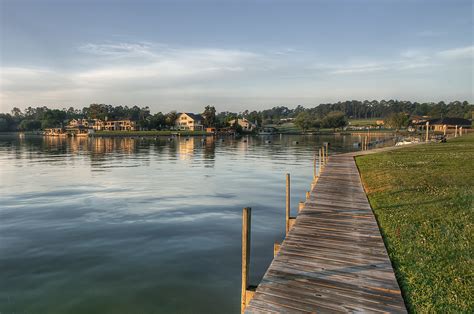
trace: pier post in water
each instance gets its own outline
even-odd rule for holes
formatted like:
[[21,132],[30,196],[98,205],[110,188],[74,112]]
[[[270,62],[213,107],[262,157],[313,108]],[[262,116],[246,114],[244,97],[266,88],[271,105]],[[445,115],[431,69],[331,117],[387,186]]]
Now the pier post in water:
[[318,172],[318,178],[321,174],[322,161],[321,158],[322,152],[321,147],[318,152],[318,165],[319,163]]
[[304,208],[304,204],[306,204],[302,201],[299,202],[298,212],[299,212]]
[[429,121],[427,121],[426,124],[426,134],[425,141],[428,142],[429,138]]
[[316,154],[314,154],[313,163],[313,180],[315,180],[317,176],[317,159]]
[[243,208],[242,221],[242,276],[241,299],[241,310],[242,314],[245,310],[246,305],[247,306],[254,294],[254,290],[249,287],[249,270],[250,260],[251,222],[251,208],[247,207]]
[[325,148],[326,154],[325,158],[326,156],[326,165],[328,161],[328,149],[329,143],[325,143],[326,149]]
[[290,175],[288,172],[286,175],[286,233],[287,235],[290,229]]

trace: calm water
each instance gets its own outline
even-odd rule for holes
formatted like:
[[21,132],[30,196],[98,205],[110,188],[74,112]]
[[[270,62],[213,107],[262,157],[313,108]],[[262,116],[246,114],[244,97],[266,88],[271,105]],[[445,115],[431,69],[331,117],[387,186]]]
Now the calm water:
[[329,141],[333,152],[353,150],[353,142],[360,141],[359,137],[341,136],[274,136],[269,144],[261,137],[218,140],[209,139],[203,144],[200,138],[182,138],[178,140],[116,138],[76,139],[0,136],[0,313],[149,313],[166,312],[189,313],[238,313],[240,309],[241,215],[242,207],[252,206],[251,283],[258,283],[272,259],[273,243],[282,239],[284,231],[285,172],[292,174],[292,208],[296,210],[298,202],[304,198],[312,177],[312,156],[322,142]]

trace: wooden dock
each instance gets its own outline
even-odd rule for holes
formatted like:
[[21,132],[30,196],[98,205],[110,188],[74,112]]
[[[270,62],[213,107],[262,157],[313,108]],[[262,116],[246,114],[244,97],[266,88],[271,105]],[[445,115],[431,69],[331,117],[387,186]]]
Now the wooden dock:
[[281,246],[278,253],[269,267],[246,309],[245,313],[266,313],[365,312],[379,312],[406,313],[406,308],[375,218],[366,197],[352,153],[331,156],[329,161],[314,187]]

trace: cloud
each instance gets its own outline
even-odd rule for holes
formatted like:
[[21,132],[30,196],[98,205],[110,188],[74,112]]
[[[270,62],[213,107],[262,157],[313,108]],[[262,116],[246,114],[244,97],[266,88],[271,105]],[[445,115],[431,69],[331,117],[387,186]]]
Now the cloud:
[[147,42],[133,43],[125,43],[87,43],[82,45],[77,48],[81,52],[98,56],[115,57],[121,58],[122,57],[134,57],[153,56],[152,48],[152,44]]
[[335,67],[335,69],[329,72],[332,74],[341,74],[362,73],[367,73],[381,71],[389,69],[387,68],[389,67],[385,64],[381,63],[367,63],[363,64],[354,64],[345,66],[341,66]]
[[442,58],[449,59],[459,59],[474,58],[474,46],[470,46],[457,48],[445,50],[438,52],[437,55],[438,56]]
[[[370,97],[375,87],[383,98],[382,87],[392,91],[402,79],[407,85],[404,89],[420,86],[417,75],[423,69],[449,69],[456,61],[472,56],[473,46],[437,51],[422,49],[406,49],[388,58],[366,56],[340,63],[320,61],[311,66],[312,62],[321,57],[317,54],[301,53],[293,49],[270,49],[265,52],[256,52],[247,50],[205,47],[179,47],[158,43],[143,42],[133,43],[107,42],[103,43],[88,43],[78,46],[80,54],[74,58],[79,61],[66,67],[1,66],[0,71],[0,105],[3,110],[10,110],[12,106],[37,105],[86,105],[94,102],[124,104],[160,105],[160,110],[186,109],[210,102],[214,103],[247,105],[253,103],[281,104],[302,101],[307,103],[316,97],[324,102],[331,97],[335,100],[360,95]],[[423,72],[423,81],[442,79],[439,75],[427,76]],[[467,71],[458,67],[457,74],[466,76]],[[461,82],[458,94],[466,90],[465,84]],[[335,90],[342,91],[336,95]]]

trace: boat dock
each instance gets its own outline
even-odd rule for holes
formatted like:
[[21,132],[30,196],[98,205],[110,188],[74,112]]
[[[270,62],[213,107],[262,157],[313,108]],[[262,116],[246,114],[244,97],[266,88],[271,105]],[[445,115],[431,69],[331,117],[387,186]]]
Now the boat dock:
[[344,154],[331,156],[323,171],[319,171],[305,202],[301,206],[296,218],[287,218],[288,232],[283,242],[275,248],[276,256],[256,289],[243,287],[243,310],[247,313],[264,313],[367,312],[380,312],[403,313],[407,312],[400,290],[377,223],[364,191],[357,167],[354,159],[355,155],[369,153],[363,152]]

